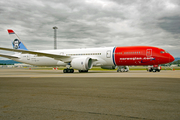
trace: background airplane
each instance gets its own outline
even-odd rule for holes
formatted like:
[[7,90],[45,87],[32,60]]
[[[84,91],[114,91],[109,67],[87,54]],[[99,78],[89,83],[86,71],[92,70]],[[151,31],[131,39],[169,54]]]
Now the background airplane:
[[120,65],[121,66],[138,65],[155,65],[157,66],[161,64],[165,64],[174,61],[174,57],[170,54],[164,50],[160,48],[149,46],[138,46],[116,47],[112,47],[94,48],[72,49],[68,49],[46,50],[42,50],[36,51],[28,50],[27,48],[13,30],[8,30],[9,35],[11,36],[13,40],[12,45],[13,45],[13,49],[8,48],[0,47],[0,50],[12,51],[16,53],[14,55],[10,55],[0,54],[1,57],[4,57],[20,62],[37,66],[66,66],[66,69],[63,70],[64,73],[73,73],[75,68],[76,69],[80,71],[78,72],[86,72],[94,66],[99,66],[103,68],[115,68],[115,66],[119,66],[117,71],[121,69]]

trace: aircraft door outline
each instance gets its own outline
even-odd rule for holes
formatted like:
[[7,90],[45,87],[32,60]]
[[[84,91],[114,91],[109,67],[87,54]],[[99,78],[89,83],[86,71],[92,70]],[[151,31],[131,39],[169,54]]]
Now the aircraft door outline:
[[27,60],[30,60],[30,54],[27,54]]
[[106,57],[109,58],[111,58],[111,50],[108,50],[106,53]]
[[147,49],[146,51],[146,55],[147,57],[151,57],[152,55],[152,49]]

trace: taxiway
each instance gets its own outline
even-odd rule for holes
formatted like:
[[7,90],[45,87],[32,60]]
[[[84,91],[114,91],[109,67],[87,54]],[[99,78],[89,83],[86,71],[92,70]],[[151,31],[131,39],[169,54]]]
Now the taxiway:
[[150,120],[154,119],[165,120],[175,120],[180,119],[180,77],[179,75],[180,71],[163,71],[159,73],[149,73],[145,71],[131,71],[127,73],[117,73],[114,71],[90,71],[90,73],[81,73],[76,72],[73,74],[65,74],[61,71],[45,70],[35,70],[13,69],[0,69],[0,119],[16,120],[17,119],[27,120],[38,119],[71,119],[75,120],[86,119],[114,119],[123,120],[144,119]]

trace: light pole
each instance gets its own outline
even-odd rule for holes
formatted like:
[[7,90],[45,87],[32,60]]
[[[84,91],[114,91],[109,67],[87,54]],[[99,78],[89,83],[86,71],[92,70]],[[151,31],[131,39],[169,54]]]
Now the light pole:
[[57,49],[57,45],[56,36],[56,29],[59,29],[56,27],[57,26],[53,27],[54,31],[54,49]]

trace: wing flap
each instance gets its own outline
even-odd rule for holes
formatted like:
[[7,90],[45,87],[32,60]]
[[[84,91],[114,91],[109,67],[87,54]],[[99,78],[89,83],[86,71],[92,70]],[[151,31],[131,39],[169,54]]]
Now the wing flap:
[[19,58],[19,57],[12,55],[8,55],[0,54],[0,57],[3,57],[11,59],[12,58]]

